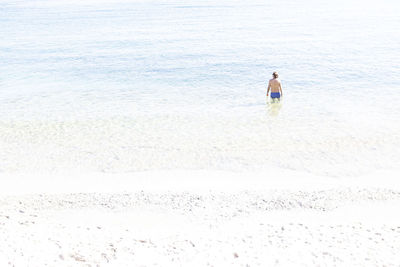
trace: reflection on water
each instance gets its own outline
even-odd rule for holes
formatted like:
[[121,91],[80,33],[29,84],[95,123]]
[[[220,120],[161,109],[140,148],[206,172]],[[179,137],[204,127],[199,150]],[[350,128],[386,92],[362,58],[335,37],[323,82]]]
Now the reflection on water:
[[274,117],[279,115],[279,113],[282,107],[282,102],[280,101],[276,101],[269,98],[267,101],[267,110],[269,115]]

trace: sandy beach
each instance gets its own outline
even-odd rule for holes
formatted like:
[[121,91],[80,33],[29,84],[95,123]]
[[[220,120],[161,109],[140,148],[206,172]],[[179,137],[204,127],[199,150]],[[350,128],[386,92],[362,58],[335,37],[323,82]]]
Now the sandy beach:
[[[43,179],[37,186],[30,185],[23,177],[2,177],[6,185],[1,191],[0,234],[3,240],[0,244],[0,266],[7,266],[398,266],[400,259],[400,217],[398,213],[400,205],[400,191],[393,176],[386,172],[386,179],[376,179],[378,174],[358,179],[351,183],[336,178],[326,179],[288,171],[279,179],[268,179],[265,173],[193,172],[173,172],[143,173],[116,177],[111,175],[93,175],[91,179],[100,179],[100,183],[85,187],[92,180],[86,179],[84,184],[79,176],[70,179],[68,184],[62,176],[52,184]],[[20,180],[20,184],[11,181]]]
[[[268,266],[400,266],[400,69],[399,0],[369,1],[354,0],[320,1],[149,0],[1,0],[0,8],[0,267],[94,266],[185,266]],[[278,72],[282,93],[279,103],[266,94],[273,72]]]

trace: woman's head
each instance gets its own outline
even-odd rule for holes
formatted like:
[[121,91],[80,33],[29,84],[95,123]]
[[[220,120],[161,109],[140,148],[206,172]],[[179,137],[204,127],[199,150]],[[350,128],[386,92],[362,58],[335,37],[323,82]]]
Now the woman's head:
[[276,78],[275,79],[279,77],[278,73],[277,72],[273,72],[272,76],[274,77],[272,78]]

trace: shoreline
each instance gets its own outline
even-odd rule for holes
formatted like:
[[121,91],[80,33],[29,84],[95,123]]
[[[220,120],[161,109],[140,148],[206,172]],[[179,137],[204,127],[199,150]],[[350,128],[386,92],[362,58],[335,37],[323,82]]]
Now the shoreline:
[[377,171],[367,175],[334,177],[317,175],[310,173],[274,168],[262,171],[244,171],[198,170],[177,170],[149,171],[126,173],[105,173],[95,172],[81,173],[77,172],[65,173],[0,173],[0,178],[3,182],[0,191],[0,196],[49,193],[54,194],[81,193],[112,193],[146,191],[151,192],[178,192],[185,191],[198,193],[219,192],[238,192],[247,190],[256,191],[263,191],[267,189],[298,190],[310,190],[325,189],[335,187],[343,187],[358,188],[367,187],[388,188],[400,190],[400,185],[397,178],[400,174],[400,170]]

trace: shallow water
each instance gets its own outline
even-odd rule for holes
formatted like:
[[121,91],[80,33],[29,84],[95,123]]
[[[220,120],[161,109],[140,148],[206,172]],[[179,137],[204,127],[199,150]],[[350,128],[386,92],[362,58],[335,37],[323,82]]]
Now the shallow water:
[[[381,169],[391,169],[400,167],[400,69],[400,37],[397,32],[400,27],[400,5],[395,1],[294,1],[285,0],[278,3],[259,1],[103,1],[21,1],[1,1],[0,8],[0,108],[0,170],[5,172],[16,171],[65,171],[69,170],[117,172],[168,169],[264,169],[271,166],[328,175],[354,175]],[[274,70],[280,72],[285,97],[279,105],[265,102],[266,82]]]

